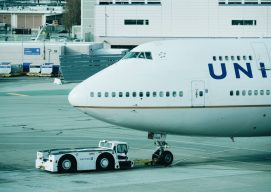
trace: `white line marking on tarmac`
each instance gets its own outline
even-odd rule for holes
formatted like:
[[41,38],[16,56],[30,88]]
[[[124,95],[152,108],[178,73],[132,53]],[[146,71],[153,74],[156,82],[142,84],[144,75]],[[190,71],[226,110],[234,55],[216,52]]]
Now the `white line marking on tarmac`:
[[30,95],[28,95],[16,93],[7,93],[8,95],[17,96],[22,96],[25,97]]

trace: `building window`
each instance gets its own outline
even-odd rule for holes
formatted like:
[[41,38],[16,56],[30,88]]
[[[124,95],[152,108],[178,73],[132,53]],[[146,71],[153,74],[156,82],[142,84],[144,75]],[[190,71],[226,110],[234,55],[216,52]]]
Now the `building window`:
[[230,24],[235,25],[255,25],[256,27],[256,22],[257,24],[256,20],[232,20],[232,23]]
[[222,6],[228,5],[229,6],[242,5],[244,6],[249,5],[253,6],[253,5],[257,6],[255,5],[271,5],[271,1],[269,0],[218,0],[218,4]]
[[149,20],[142,20],[144,19],[140,20],[126,19],[128,20],[124,20],[124,25],[149,25]]

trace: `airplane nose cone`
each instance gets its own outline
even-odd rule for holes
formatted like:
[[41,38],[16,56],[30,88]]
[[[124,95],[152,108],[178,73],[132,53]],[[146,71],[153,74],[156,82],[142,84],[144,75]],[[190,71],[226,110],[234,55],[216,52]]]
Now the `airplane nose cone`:
[[76,107],[77,106],[83,106],[85,103],[86,95],[85,97],[84,91],[83,91],[81,86],[79,85],[77,86],[71,90],[71,91],[68,96],[68,100],[71,105]]

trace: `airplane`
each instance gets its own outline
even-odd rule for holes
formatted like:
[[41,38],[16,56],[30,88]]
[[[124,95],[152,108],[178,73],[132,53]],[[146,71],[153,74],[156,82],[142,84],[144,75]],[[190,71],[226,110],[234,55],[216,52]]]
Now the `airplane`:
[[181,39],[156,41],[143,44],[133,49],[122,59],[113,65],[90,77],[75,87],[69,94],[68,99],[71,105],[88,115],[111,124],[142,131],[147,131],[149,139],[155,139],[158,148],[151,157],[158,159],[162,165],[172,165],[173,155],[167,148],[166,134],[193,136],[226,137],[236,137],[271,136],[271,64],[270,60],[271,46],[271,40],[263,38],[238,38],[234,39],[206,38],[189,38]]

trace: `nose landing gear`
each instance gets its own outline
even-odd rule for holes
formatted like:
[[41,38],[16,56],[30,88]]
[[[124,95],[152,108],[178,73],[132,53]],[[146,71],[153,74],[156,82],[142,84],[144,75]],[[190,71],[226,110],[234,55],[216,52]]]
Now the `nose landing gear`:
[[155,140],[155,144],[157,147],[156,151],[153,153],[152,158],[152,162],[158,165],[161,165],[168,166],[172,164],[174,157],[173,159],[173,154],[169,151],[169,147],[167,143],[165,142],[166,136],[166,134],[159,134],[149,133],[148,136],[149,139],[153,139]]

